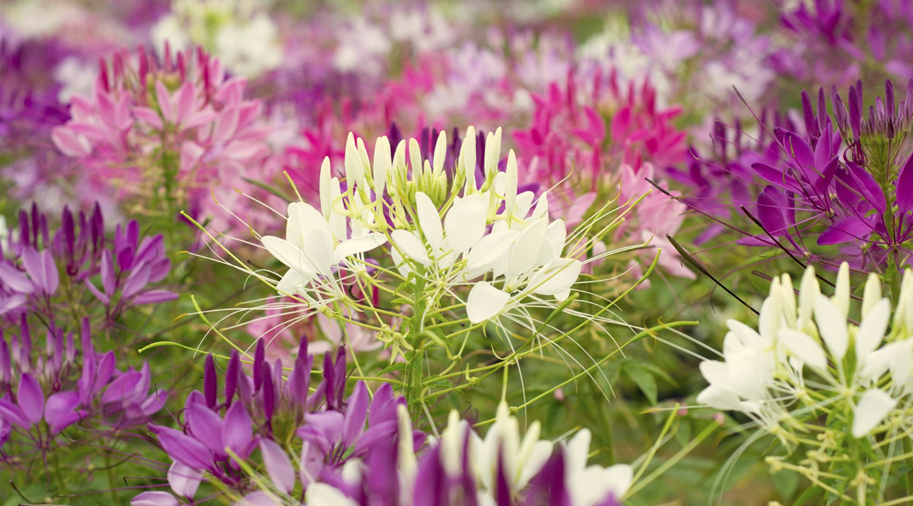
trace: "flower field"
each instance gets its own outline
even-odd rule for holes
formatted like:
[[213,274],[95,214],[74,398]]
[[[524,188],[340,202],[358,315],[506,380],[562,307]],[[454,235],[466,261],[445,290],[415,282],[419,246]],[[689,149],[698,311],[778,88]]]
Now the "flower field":
[[312,0],[6,0],[0,4],[0,505],[466,506],[903,505],[913,502],[913,5],[910,0],[610,0]]

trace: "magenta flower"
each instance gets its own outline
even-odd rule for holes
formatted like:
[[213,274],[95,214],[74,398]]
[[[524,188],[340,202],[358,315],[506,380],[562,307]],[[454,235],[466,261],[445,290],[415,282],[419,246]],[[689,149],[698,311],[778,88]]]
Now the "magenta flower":
[[55,393],[46,399],[41,386],[35,378],[27,373],[21,375],[15,402],[6,398],[0,399],[0,416],[6,421],[27,431],[43,420],[49,425],[52,435],[57,433],[79,420],[87,412],[76,409],[80,402],[78,393],[73,391]]
[[[245,99],[246,80],[238,77],[227,78],[219,61],[201,50],[180,52],[173,56],[167,49],[161,63],[142,48],[134,55],[124,51],[115,53],[110,62],[103,62],[93,96],[75,96],[71,104],[71,121],[53,130],[53,140],[60,151],[70,157],[79,159],[78,164],[88,178],[101,187],[115,185],[121,196],[158,194],[157,187],[168,188],[165,197],[167,205],[179,204],[211,215],[216,205],[211,203],[210,186],[225,182],[236,183],[242,176],[253,177],[252,171],[264,168],[271,151],[265,141],[271,130],[261,120],[261,103]],[[159,173],[150,173],[149,167],[158,167]]]

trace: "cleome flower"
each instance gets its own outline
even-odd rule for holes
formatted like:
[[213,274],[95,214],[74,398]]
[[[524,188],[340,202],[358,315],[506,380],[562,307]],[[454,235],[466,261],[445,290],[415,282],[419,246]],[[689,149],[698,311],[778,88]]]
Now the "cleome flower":
[[[882,298],[880,278],[870,273],[861,302],[859,321],[850,317],[851,304],[849,266],[845,262],[839,270],[833,298],[822,294],[814,269],[810,267],[803,277],[797,301],[788,274],[774,279],[769,296],[762,305],[757,330],[737,321],[729,320],[721,361],[704,361],[699,369],[710,385],[698,395],[697,402],[717,409],[740,412],[748,417],[764,432],[776,436],[790,452],[802,446],[814,446],[824,459],[811,465],[828,465],[830,473],[841,483],[866,483],[857,479],[857,464],[847,465],[838,457],[827,457],[834,451],[858,455],[862,465],[875,464],[887,460],[884,468],[890,468],[890,456],[909,423],[909,394],[913,385],[913,338],[910,316],[913,312],[913,276],[906,270],[898,303],[892,320],[890,300]],[[820,434],[816,444],[807,437],[808,432]]]
[[[484,156],[483,180],[477,182],[475,142],[463,143],[453,171],[445,171],[444,163],[448,146],[445,132],[438,136],[432,159],[422,161],[417,141],[410,140],[407,159],[406,141],[401,141],[393,153],[386,137],[377,139],[372,167],[363,142],[350,135],[346,147],[344,184],[330,174],[329,159],[324,162],[320,178],[320,210],[305,202],[294,202],[288,206],[286,238],[263,236],[260,243],[289,269],[275,285],[279,293],[297,298],[315,308],[323,308],[332,301],[346,302],[346,294],[341,284],[353,280],[364,285],[375,283],[370,273],[375,270],[364,255],[386,245],[381,266],[392,265],[401,279],[421,280],[433,300],[456,295],[460,286],[472,286],[464,302],[469,321],[474,324],[498,317],[526,299],[552,298],[559,302],[567,298],[581,271],[580,251],[565,252],[567,233],[563,220],[549,220],[546,193],[536,199],[532,192],[518,192],[517,160],[512,151],[507,159],[505,172],[498,170],[501,130],[488,136]],[[476,138],[471,126],[465,138]]]

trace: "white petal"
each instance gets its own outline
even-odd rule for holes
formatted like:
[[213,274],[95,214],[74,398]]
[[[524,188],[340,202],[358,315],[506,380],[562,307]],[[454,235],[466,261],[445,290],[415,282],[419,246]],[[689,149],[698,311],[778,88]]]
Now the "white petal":
[[615,498],[619,500],[622,499],[629,489],[633,478],[633,471],[630,465],[624,464],[617,464],[606,469],[603,475],[603,479],[608,486],[610,493],[614,494]]
[[435,146],[433,158],[433,169],[435,174],[443,172],[446,157],[447,143],[446,131],[442,130],[439,134]]
[[549,441],[537,441],[533,446],[531,452],[526,456],[522,458],[522,470],[515,485],[519,488],[525,487],[529,480],[538,473],[549,459],[553,451],[553,444]]
[[337,263],[348,257],[375,249],[386,242],[386,238],[383,234],[375,233],[369,233],[343,242],[337,246],[334,252],[334,261]]
[[534,197],[534,193],[530,191],[526,191],[517,195],[516,202],[516,216],[522,219],[525,219],[529,213]]
[[827,346],[834,358],[840,362],[846,354],[849,341],[846,320],[846,312],[836,305],[831,301],[821,294],[815,302],[815,319],[822,339]]
[[312,262],[309,261],[301,249],[280,238],[272,236],[263,236],[261,241],[266,250],[281,262],[287,266],[300,271],[302,274],[311,276],[317,272]]
[[429,197],[424,192],[418,192],[415,194],[416,204],[416,211],[420,227],[425,238],[432,247],[435,253],[442,247],[443,239],[443,229],[439,212]]
[[696,401],[698,404],[712,407],[716,409],[727,410],[740,411],[741,409],[739,396],[732,391],[719,387],[711,385],[698,394]]
[[331,200],[333,197],[331,190],[331,168],[329,156],[325,157],[321,167],[319,182],[319,187],[321,210],[325,219],[330,216],[331,206]]
[[541,247],[545,239],[546,223],[544,219],[540,219],[530,225],[521,233],[512,249],[509,263],[506,275],[509,280],[515,279],[519,276],[529,273],[536,265],[536,261]]
[[447,241],[455,252],[463,252],[467,251],[478,243],[485,233],[485,229],[488,206],[488,202],[480,194],[474,194],[461,200],[453,205],[444,219]]
[[584,428],[579,431],[566,445],[566,466],[568,474],[572,475],[583,472],[586,466],[588,460],[589,448],[592,436],[589,430]]
[[558,259],[545,266],[544,266],[535,273],[530,279],[528,286],[533,289],[533,293],[543,295],[556,295],[568,290],[577,280],[581,271],[582,265],[580,261],[573,259]]
[[553,250],[554,257],[560,257],[563,253],[566,241],[567,229],[564,220],[558,219],[548,225],[546,233],[546,237]]
[[724,362],[712,360],[705,360],[700,363],[699,367],[700,371],[705,379],[710,385],[725,386],[728,381],[728,373],[727,364]]
[[301,202],[294,202],[288,205],[288,220],[286,230],[286,240],[297,247],[302,247],[304,240],[314,228],[323,228],[329,231],[329,227],[324,216],[309,204]]
[[404,230],[394,230],[391,234],[391,238],[396,246],[402,251],[402,253],[411,259],[427,267],[431,264],[430,258],[428,256],[424,246],[419,238],[412,233]]
[[779,333],[779,338],[785,345],[789,351],[803,362],[811,367],[822,371],[826,369],[827,363],[824,351],[820,345],[811,337],[804,333],[789,329],[781,329]]
[[511,149],[508,154],[508,158],[506,166],[506,175],[504,192],[505,200],[505,214],[525,218],[525,216],[516,215],[517,207],[518,168],[516,158],[513,150]]
[[347,138],[345,149],[345,157],[344,162],[346,182],[350,192],[355,186],[363,184],[364,178],[364,167],[359,153],[355,143],[353,134],[350,132]]
[[305,496],[305,503],[309,506],[358,506],[356,502],[349,498],[342,492],[332,486],[322,483],[311,483],[308,487]]
[[843,262],[840,266],[838,270],[837,280],[836,284],[834,297],[831,299],[845,319],[848,315],[850,300],[850,291],[849,266],[847,262]]
[[875,305],[882,299],[881,280],[878,275],[874,273],[870,273],[865,286],[861,310],[862,318],[866,318]]
[[[333,236],[338,241],[342,241],[347,238],[346,229],[347,220],[345,216],[331,209],[329,212],[327,220],[328,224]],[[341,192],[338,178],[332,178],[330,182],[330,191],[333,201],[336,201],[340,198]]]
[[384,190],[386,183],[387,174],[390,170],[392,164],[392,160],[390,144],[386,136],[383,136],[376,139],[373,161],[373,178],[376,197],[379,200],[383,198]]
[[[476,275],[480,274],[489,268],[496,261],[507,254],[518,234],[515,230],[503,230],[484,236],[470,251],[467,262],[466,269]],[[468,275],[469,279],[476,276]]]
[[334,265],[334,255],[333,240],[329,232],[319,228],[314,230],[306,237],[304,254],[313,265],[317,272],[325,276],[332,276],[331,270]]
[[862,395],[856,407],[854,414],[852,429],[852,435],[857,438],[863,437],[868,434],[880,424],[888,414],[897,404],[898,401],[885,392],[879,389],[873,389],[866,392]]
[[302,285],[312,278],[304,276],[301,272],[291,267],[276,286],[277,291],[283,294],[293,295],[298,293]]
[[466,187],[472,190],[476,190],[475,180],[476,170],[476,135],[473,127],[469,126],[461,146],[458,165],[459,170],[464,172],[466,179]]
[[798,328],[802,329],[810,323],[814,305],[820,293],[820,287],[815,274],[814,268],[810,266],[806,270],[803,276],[800,287]]
[[471,290],[466,303],[467,314],[470,320],[473,324],[488,320],[498,314],[509,300],[509,294],[492,286],[491,284],[483,281],[476,284]]
[[890,316],[891,309],[890,302],[886,299],[882,299],[872,307],[861,323],[857,331],[855,344],[858,363],[864,363],[866,357],[880,345],[884,337]]

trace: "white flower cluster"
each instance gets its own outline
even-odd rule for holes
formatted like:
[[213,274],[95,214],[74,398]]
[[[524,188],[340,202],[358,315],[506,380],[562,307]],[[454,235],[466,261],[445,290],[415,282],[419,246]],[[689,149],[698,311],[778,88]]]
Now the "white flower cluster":
[[[305,202],[290,203],[285,238],[267,236],[260,239],[265,249],[290,269],[276,285],[278,291],[319,310],[332,302],[346,302],[344,285],[355,283],[375,284],[377,273],[398,278],[397,285],[405,281],[420,289],[424,298],[433,301],[452,297],[465,307],[469,322],[476,324],[520,308],[521,301],[546,308],[567,298],[581,271],[582,262],[565,253],[566,229],[563,220],[549,221],[547,195],[536,198],[532,192],[518,193],[517,163],[513,152],[509,152],[505,171],[499,171],[501,132],[489,133],[485,147],[482,181],[477,182],[475,130],[470,126],[453,171],[445,167],[447,140],[443,132],[438,138],[432,159],[422,161],[417,141],[401,142],[393,152],[386,136],[377,139],[371,163],[363,141],[350,135],[346,146],[344,183],[332,176],[329,160],[325,160],[320,175],[320,210]],[[375,266],[365,258],[365,254],[386,245]],[[462,300],[461,286],[470,289],[466,301]]]
[[839,270],[834,297],[822,295],[814,270],[810,267],[803,277],[797,303],[789,275],[773,279],[769,296],[762,305],[758,331],[738,321],[730,320],[723,350],[723,361],[704,361],[700,370],[710,384],[697,398],[698,402],[718,409],[740,411],[786,443],[794,440],[792,431],[801,432],[819,416],[827,415],[830,420],[839,420],[856,439],[884,435],[890,439],[898,428],[909,424],[909,396],[913,385],[913,278],[908,270],[905,274],[892,323],[890,302],[882,297],[880,279],[871,273],[861,302],[861,319],[858,324],[849,318],[851,303],[848,265],[844,263]]
[[152,36],[155,47],[161,54],[167,41],[172,51],[186,49],[194,45],[201,45],[218,57],[231,72],[249,77],[257,77],[268,71],[278,68],[283,63],[283,49],[279,39],[277,26],[263,10],[266,6],[263,1],[251,0],[173,0],[171,12],[160,19],[152,29]]

